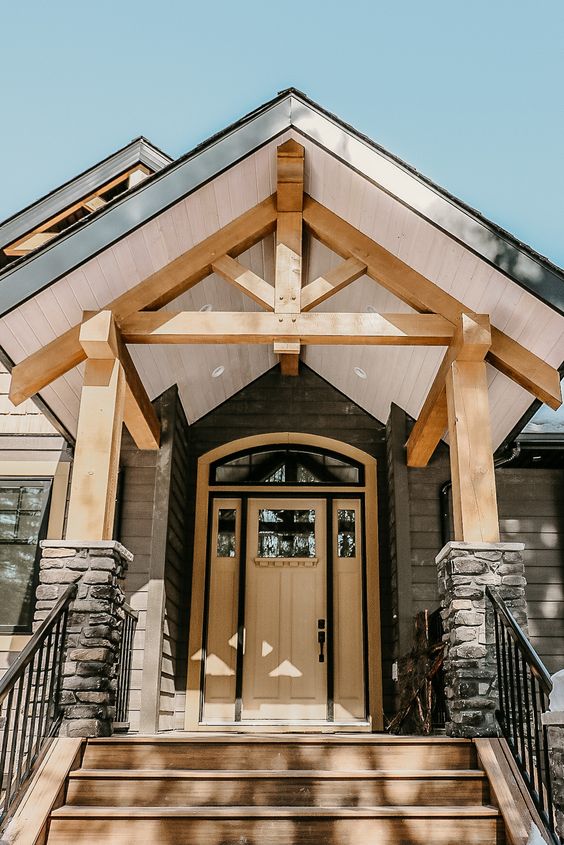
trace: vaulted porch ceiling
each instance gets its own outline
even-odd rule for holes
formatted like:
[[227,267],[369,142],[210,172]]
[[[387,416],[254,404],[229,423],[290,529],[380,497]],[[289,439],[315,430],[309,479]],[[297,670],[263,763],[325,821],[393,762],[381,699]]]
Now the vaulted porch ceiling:
[[[305,191],[314,198],[475,312],[490,314],[492,324],[554,366],[559,366],[564,356],[564,318],[476,251],[406,202],[414,196],[393,196],[387,187],[354,170],[331,150],[325,149],[294,128],[288,129],[159,214],[5,314],[0,325],[2,346],[17,363],[81,320],[83,312],[101,308],[270,195],[276,190],[276,149],[283,141],[294,137],[306,150]],[[386,420],[392,401],[417,418],[445,350],[430,347],[310,346],[302,347],[302,357],[309,366],[380,420]],[[207,345],[130,347],[131,354],[151,399],[176,382],[189,420],[195,421],[277,362],[270,345]],[[402,301],[363,274],[344,290],[314,308],[320,312],[352,312],[415,313]],[[260,311],[260,307],[214,273],[164,307],[170,311],[197,311],[210,307],[215,311]],[[531,395],[497,370],[488,366],[494,448],[501,442],[531,404]],[[75,433],[83,366],[79,365],[42,390],[42,396],[71,432]],[[304,239],[304,279],[309,282],[342,263],[342,259],[308,234]],[[274,238],[270,235],[240,255],[238,260],[272,286],[274,281]]]

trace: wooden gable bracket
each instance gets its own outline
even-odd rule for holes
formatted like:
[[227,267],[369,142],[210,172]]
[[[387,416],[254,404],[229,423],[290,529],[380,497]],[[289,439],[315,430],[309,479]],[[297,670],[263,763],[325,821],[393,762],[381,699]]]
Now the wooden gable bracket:
[[[246,212],[151,275],[117,298],[105,305],[104,310],[111,310],[118,321],[144,309],[155,310],[161,308],[205,278],[212,272],[212,264],[221,256],[234,256],[239,255],[274,231],[276,224],[276,201],[273,195]],[[18,405],[79,364],[86,360],[87,356],[80,342],[80,324],[70,329],[33,353],[13,368],[10,389],[10,400]]]
[[87,358],[79,412],[77,437],[66,533],[67,539],[79,540],[97,540],[112,539],[113,531],[122,427],[124,420],[139,448],[159,449],[160,424],[127,350],[119,335],[111,311],[98,312],[81,326],[79,339]]
[[[473,317],[477,315],[448,293],[413,269],[360,231],[309,196],[304,196],[303,222],[317,239],[345,259],[353,258],[365,264],[367,275],[419,312],[440,314],[455,326],[463,313]],[[562,403],[560,377],[557,370],[497,328],[491,327],[492,343],[486,357],[487,361],[550,407],[556,410]],[[445,411],[443,433],[447,424]]]
[[[302,266],[302,219],[305,152],[302,145],[291,139],[277,148],[277,216],[275,260],[274,312],[279,315],[299,315],[301,310]],[[274,350],[279,356],[282,375],[299,375],[299,357],[300,347],[299,340],[282,338],[274,343]]]

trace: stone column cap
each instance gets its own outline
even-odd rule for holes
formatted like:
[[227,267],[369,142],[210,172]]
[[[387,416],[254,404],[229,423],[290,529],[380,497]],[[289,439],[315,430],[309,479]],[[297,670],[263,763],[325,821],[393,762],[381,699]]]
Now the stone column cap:
[[87,549],[106,550],[117,553],[123,558],[129,562],[133,561],[134,555],[120,543],[114,540],[86,541],[88,540],[44,540],[40,542],[40,548],[51,548],[74,549],[78,550]]
[[564,711],[548,711],[540,715],[543,726],[560,726],[564,727]]
[[494,543],[476,542],[449,541],[442,549],[436,557],[435,560],[437,564],[439,563],[452,552],[460,551],[469,552],[499,551],[500,552],[522,552],[525,547],[525,543],[516,543],[498,542]]

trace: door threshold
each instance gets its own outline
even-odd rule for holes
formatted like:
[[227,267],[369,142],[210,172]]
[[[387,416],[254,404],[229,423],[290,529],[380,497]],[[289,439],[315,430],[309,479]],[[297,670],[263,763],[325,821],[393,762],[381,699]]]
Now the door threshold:
[[217,731],[247,733],[335,733],[352,732],[359,733],[372,731],[371,721],[330,722],[324,721],[298,721],[288,722],[260,720],[248,720],[239,722],[203,722],[199,724],[197,730],[202,731]]

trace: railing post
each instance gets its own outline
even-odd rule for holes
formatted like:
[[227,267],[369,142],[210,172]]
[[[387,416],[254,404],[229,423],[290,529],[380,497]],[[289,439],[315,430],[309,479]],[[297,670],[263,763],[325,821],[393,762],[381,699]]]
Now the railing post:
[[120,543],[109,540],[84,542],[54,540],[43,542],[35,617],[36,625],[44,618],[70,582],[77,584],[77,593],[69,608],[63,651],[63,672],[59,700],[62,713],[60,736],[110,736],[115,714],[117,660],[122,626],[124,595],[119,583],[133,557]]
[[449,716],[446,726],[447,734],[452,736],[473,737],[497,735],[496,714],[498,706],[497,665],[493,611],[486,599],[485,590],[488,585],[495,587],[511,609],[520,625],[526,629],[527,622],[522,544],[449,542],[436,558],[444,629],[445,651],[445,691]]

